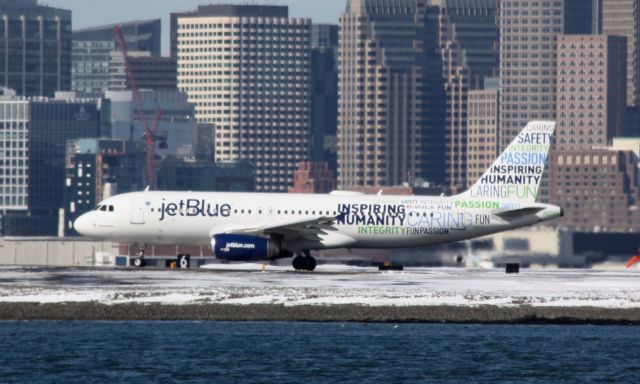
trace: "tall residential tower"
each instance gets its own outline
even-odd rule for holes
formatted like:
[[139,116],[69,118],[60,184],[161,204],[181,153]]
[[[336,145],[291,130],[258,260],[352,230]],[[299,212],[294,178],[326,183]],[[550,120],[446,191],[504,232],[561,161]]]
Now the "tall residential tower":
[[[439,126],[428,118],[425,103],[430,102],[427,92],[438,87],[430,87],[428,82],[438,78],[425,76],[430,55],[435,56],[436,52],[425,52],[425,33],[427,5],[425,0],[348,0],[344,14],[340,18],[340,29],[338,125],[338,188],[390,186],[410,182],[417,177],[423,177],[435,183],[444,183],[444,125],[441,120]],[[429,165],[430,161],[440,161],[439,165]]]
[[500,120],[499,139],[500,148],[506,147],[523,127],[531,120],[555,120],[556,102],[556,37],[564,32],[564,1],[556,0],[511,0],[501,2],[499,24],[500,22]]
[[175,38],[175,53],[178,63],[178,88],[188,94],[190,102],[195,105],[196,117],[200,123],[215,124],[215,161],[231,161],[244,160],[252,162],[256,168],[256,186],[259,191],[286,192],[293,184],[293,177],[297,163],[307,161],[309,156],[310,106],[310,19],[289,18],[287,6],[218,5],[200,6],[196,12],[172,15]]
[[452,193],[460,192],[466,188],[468,148],[467,149],[469,91],[483,88],[485,79],[497,76],[499,59],[497,18],[498,14],[498,0],[436,0],[431,3],[438,4],[437,11],[432,12],[434,21],[438,27],[435,31],[438,39],[438,49],[441,55],[443,80],[446,103],[446,185]]

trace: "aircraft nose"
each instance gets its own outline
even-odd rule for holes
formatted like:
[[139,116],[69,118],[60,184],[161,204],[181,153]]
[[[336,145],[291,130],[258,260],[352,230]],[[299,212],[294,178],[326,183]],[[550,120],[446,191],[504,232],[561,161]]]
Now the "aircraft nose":
[[84,214],[77,218],[74,222],[74,229],[81,235],[85,236],[89,236],[90,235],[91,225],[90,220],[88,216],[90,216],[88,214]]

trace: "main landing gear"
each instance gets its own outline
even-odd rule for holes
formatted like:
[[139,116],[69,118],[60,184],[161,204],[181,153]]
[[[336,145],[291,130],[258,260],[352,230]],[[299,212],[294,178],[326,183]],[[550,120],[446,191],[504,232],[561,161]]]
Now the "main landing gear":
[[134,259],[133,265],[137,268],[142,268],[146,266],[146,261],[144,257],[145,251],[145,247],[143,246],[139,246],[138,254],[138,258]]
[[310,251],[303,251],[303,255],[299,255],[293,258],[292,264],[295,270],[314,271],[317,265],[316,260],[310,255]]

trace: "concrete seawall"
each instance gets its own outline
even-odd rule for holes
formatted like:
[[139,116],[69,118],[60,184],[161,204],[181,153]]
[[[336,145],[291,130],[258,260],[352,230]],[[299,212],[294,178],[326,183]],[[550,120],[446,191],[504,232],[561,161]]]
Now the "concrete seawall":
[[176,321],[183,320],[206,321],[291,321],[324,322],[441,323],[546,324],[603,324],[640,325],[640,308],[618,308],[574,307],[535,307],[525,306],[509,308],[493,306],[463,307],[451,306],[375,307],[352,305],[313,306],[251,305],[202,304],[198,305],[134,304],[124,304],[108,305],[97,303],[0,303],[0,321],[10,320],[121,321]]

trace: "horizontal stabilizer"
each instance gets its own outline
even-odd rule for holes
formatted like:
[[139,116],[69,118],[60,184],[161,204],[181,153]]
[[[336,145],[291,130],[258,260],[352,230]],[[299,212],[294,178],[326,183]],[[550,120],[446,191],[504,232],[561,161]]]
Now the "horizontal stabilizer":
[[544,207],[526,207],[524,208],[505,210],[500,211],[493,213],[496,215],[503,218],[514,218],[526,216],[535,214],[545,209]]

